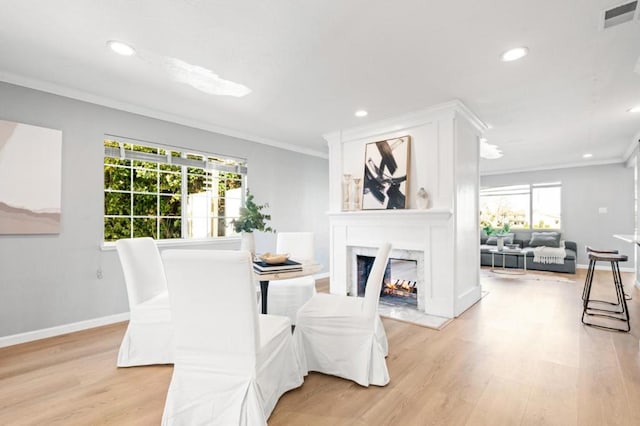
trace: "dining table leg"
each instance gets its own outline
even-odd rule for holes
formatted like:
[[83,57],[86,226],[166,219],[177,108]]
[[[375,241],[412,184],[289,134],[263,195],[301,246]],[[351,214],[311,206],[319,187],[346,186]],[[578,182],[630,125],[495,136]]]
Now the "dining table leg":
[[269,281],[267,280],[265,281],[261,280],[260,282],[261,296],[261,313],[263,314],[267,314],[267,298]]

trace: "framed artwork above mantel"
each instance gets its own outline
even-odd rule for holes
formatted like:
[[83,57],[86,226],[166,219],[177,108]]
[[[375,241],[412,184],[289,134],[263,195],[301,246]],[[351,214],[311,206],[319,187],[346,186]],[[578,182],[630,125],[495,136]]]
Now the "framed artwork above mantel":
[[405,136],[366,144],[365,149],[362,206],[362,210],[393,209],[408,209],[409,172],[411,136]]

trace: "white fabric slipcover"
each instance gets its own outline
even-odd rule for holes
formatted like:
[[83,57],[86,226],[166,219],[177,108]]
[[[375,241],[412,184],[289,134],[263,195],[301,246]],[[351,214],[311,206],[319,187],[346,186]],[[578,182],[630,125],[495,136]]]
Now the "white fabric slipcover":
[[173,363],[173,334],[165,274],[159,252],[153,238],[135,238],[115,241],[117,250],[124,274],[130,309],[130,320],[118,354],[117,366],[122,367],[156,364],[164,364]]
[[302,384],[303,377],[293,346],[290,321],[285,317],[258,314],[253,283],[252,259],[247,251],[200,250],[166,250],[163,255],[168,284],[172,317],[175,330],[176,359],[162,420],[162,425],[265,425],[281,394]]
[[388,352],[387,338],[378,313],[378,305],[382,282],[390,251],[390,244],[383,244],[379,249],[367,282],[364,298],[318,293],[298,311],[294,339],[301,366],[304,372],[315,371],[337,376],[351,380],[363,386],[373,385],[384,386],[390,381],[385,359]]
[[[270,280],[267,301],[267,313],[286,316],[295,324],[297,311],[303,305],[312,297],[316,294],[315,279],[312,275],[303,277],[281,280]],[[314,236],[312,232],[281,232],[277,234],[276,253],[289,253],[291,259],[302,263],[308,263],[313,262],[315,258],[314,249]]]

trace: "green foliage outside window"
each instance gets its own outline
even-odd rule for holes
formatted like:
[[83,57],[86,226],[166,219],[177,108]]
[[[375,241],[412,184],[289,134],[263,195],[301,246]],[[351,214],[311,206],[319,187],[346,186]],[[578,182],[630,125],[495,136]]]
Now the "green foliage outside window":
[[481,222],[481,227],[483,231],[484,231],[486,235],[498,235],[508,233],[510,230],[510,226],[508,223],[504,223],[501,227],[495,227],[490,223],[485,222]]
[[[183,223],[186,217],[183,208],[183,196],[206,193],[210,200],[208,211],[198,212],[194,220],[208,220],[210,229],[217,234],[211,236],[224,236],[226,227],[231,219],[225,216],[226,197],[229,190],[242,188],[243,177],[235,173],[210,171],[199,168],[149,161],[132,160],[105,156],[104,163],[104,241],[113,241],[123,238],[148,236],[158,239],[168,239],[183,238]],[[128,144],[123,144],[125,150],[166,156],[169,152],[172,157],[181,157],[181,152]],[[120,142],[106,139],[103,144],[107,148],[120,148]],[[188,154],[187,159],[202,160],[203,156]],[[186,182],[186,195],[182,191],[183,175]]]

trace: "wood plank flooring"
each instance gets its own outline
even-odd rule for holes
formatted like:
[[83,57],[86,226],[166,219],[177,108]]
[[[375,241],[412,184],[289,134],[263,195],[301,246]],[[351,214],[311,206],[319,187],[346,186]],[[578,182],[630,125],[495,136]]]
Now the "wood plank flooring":
[[[518,278],[497,275],[482,269],[483,290],[488,292],[482,300],[442,330],[438,331],[392,320],[383,320],[391,346],[388,362],[391,378],[389,386],[364,388],[346,380],[311,372],[302,387],[283,395],[269,420],[269,425],[640,425],[640,291],[632,287],[634,274],[622,274],[631,300],[632,333],[616,333],[583,326],[580,322],[581,309],[580,296],[584,280],[584,269],[576,275],[532,273]],[[154,366],[117,369],[114,364],[126,323],[108,326],[0,349],[0,425],[159,425],[172,370],[172,366]],[[598,270],[596,277],[598,287],[609,289],[610,273]],[[319,281],[319,290],[327,291],[328,281]]]

